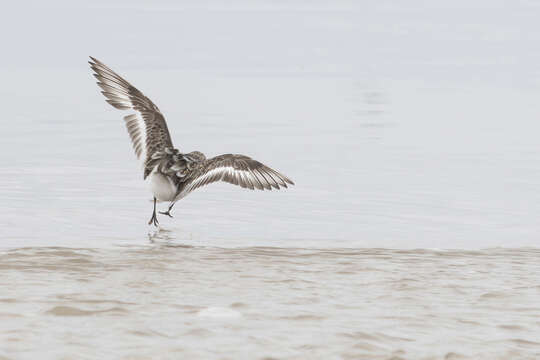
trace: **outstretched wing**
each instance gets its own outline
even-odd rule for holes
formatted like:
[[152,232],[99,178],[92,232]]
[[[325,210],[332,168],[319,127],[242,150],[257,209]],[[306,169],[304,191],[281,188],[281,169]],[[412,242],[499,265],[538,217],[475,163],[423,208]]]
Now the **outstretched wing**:
[[293,185],[293,181],[276,171],[255,160],[243,155],[233,154],[224,154],[204,161],[195,175],[183,188],[180,197],[187,195],[190,192],[202,186],[218,181],[223,181],[246,188],[264,190],[264,189],[271,190],[272,188],[279,189],[283,187],[287,188],[287,183]]
[[172,143],[166,122],[158,107],[148,98],[141,92],[100,61],[90,56],[92,61],[88,61],[94,71],[94,75],[98,80],[97,84],[103,89],[102,93],[107,99],[106,101],[114,107],[121,110],[133,109],[138,113],[123,117],[132,142],[133,147],[138,158],[143,163],[144,171],[144,179],[150,173],[152,169],[147,168],[146,163],[156,151],[160,151],[166,147],[172,147]]

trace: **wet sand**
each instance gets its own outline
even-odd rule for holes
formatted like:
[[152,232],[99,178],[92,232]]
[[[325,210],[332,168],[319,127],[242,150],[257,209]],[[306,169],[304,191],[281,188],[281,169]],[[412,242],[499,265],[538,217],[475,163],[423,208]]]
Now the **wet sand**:
[[135,359],[201,358],[208,359],[304,359],[308,358],[383,359],[532,359],[539,354],[540,308],[535,305],[540,297],[540,251],[531,249],[513,250],[449,251],[362,249],[309,249],[257,247],[232,249],[184,246],[161,241],[158,234],[154,244],[145,246],[110,249],[30,248],[2,251],[0,255],[1,286],[0,307],[0,355],[8,359],[110,358]]

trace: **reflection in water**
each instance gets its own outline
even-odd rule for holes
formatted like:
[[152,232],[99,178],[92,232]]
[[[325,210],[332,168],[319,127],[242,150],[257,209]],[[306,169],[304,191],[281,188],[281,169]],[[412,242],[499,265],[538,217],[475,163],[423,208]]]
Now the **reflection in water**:
[[113,249],[26,248],[3,251],[0,255],[1,288],[0,307],[0,355],[24,353],[30,358],[39,357],[44,343],[48,344],[51,358],[76,356],[83,348],[88,357],[97,357],[104,352],[126,356],[219,358],[225,353],[234,358],[242,358],[247,350],[252,358],[295,358],[309,354],[313,357],[328,358],[338,354],[344,358],[368,357],[373,359],[397,356],[408,359],[429,358],[498,359],[513,358],[540,351],[538,339],[540,307],[533,305],[539,294],[540,251],[532,249],[512,250],[452,251],[363,249],[315,249],[258,247],[242,248],[223,248],[184,246],[170,242],[164,230],[152,236],[152,244],[145,246],[125,246]]

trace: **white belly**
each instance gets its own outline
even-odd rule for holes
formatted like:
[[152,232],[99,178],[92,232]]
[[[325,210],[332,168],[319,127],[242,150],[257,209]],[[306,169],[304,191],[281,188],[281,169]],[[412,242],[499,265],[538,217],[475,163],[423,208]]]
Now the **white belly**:
[[158,200],[163,201],[173,201],[177,192],[177,189],[173,182],[167,177],[161,174],[154,172],[152,172],[147,178],[151,190],[153,194]]

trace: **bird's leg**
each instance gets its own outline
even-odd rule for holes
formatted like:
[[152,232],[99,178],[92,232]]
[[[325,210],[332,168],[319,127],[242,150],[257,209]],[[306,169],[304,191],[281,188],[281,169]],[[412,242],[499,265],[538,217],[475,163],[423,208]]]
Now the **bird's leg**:
[[149,222],[148,223],[149,225],[153,223],[155,227],[156,226],[157,227],[159,223],[157,219],[156,210],[156,202],[157,200],[154,196],[154,204],[153,213],[151,218]]
[[169,216],[169,217],[173,218],[173,217],[170,213],[170,212],[175,204],[175,202],[172,202],[167,211],[165,212],[161,212],[161,211],[158,213],[165,215]]

